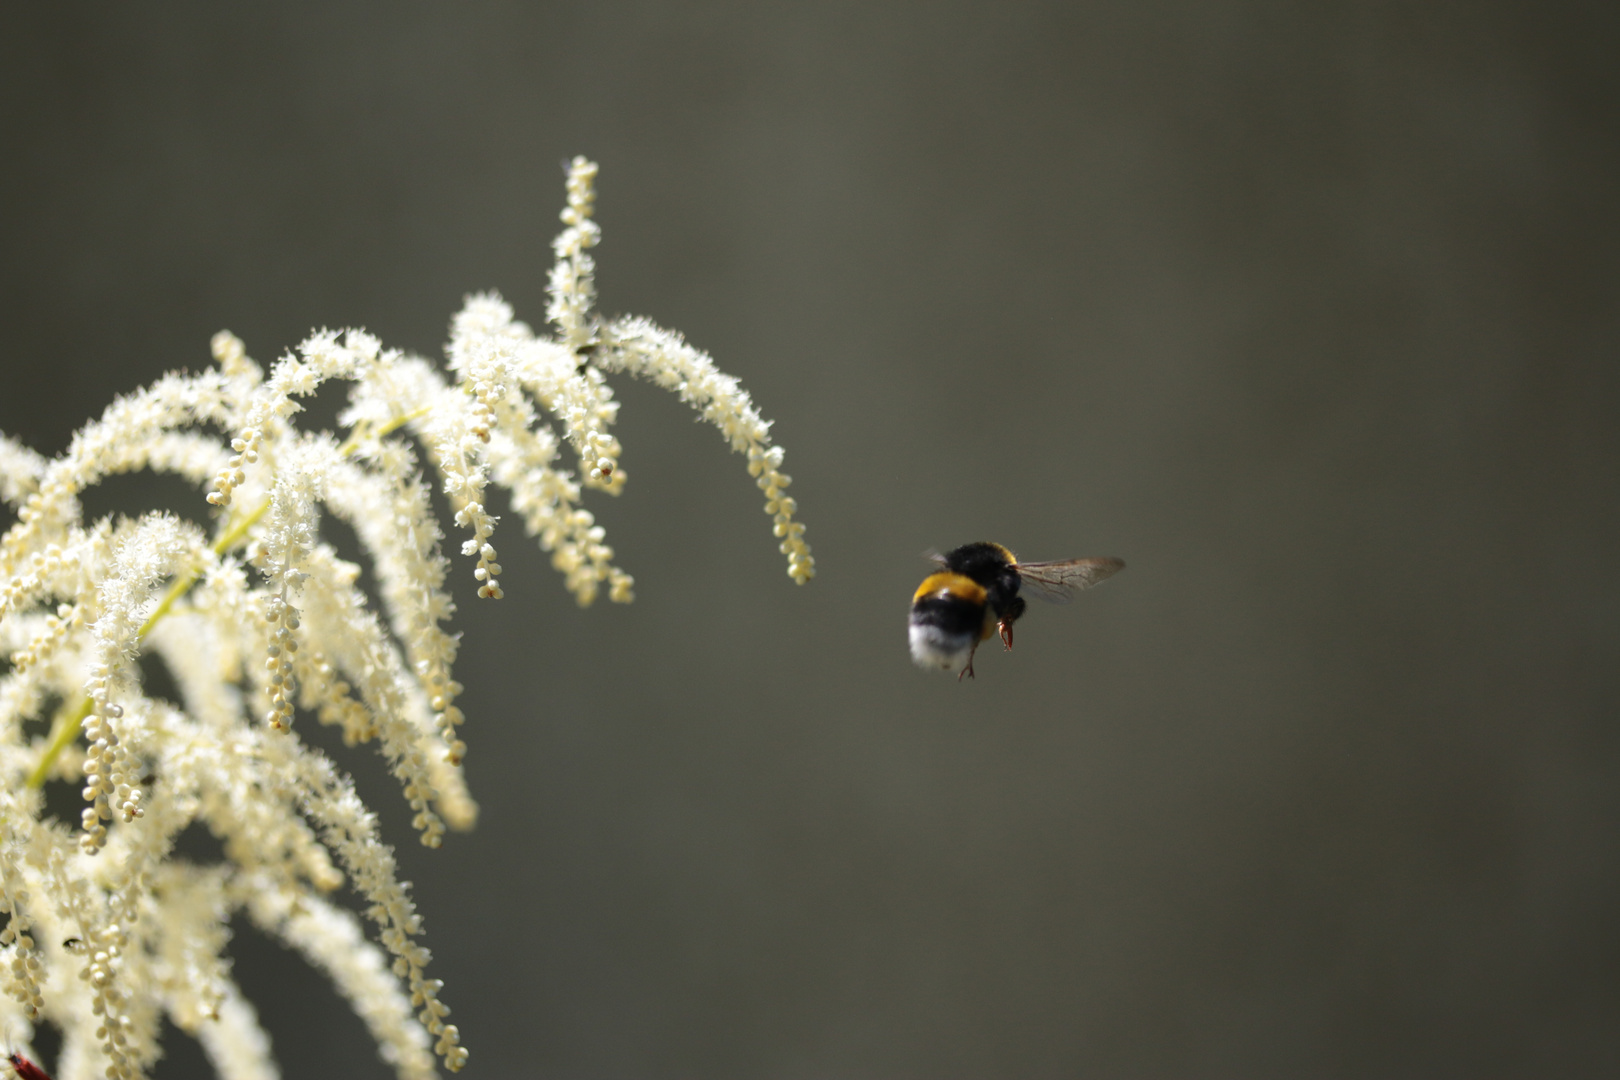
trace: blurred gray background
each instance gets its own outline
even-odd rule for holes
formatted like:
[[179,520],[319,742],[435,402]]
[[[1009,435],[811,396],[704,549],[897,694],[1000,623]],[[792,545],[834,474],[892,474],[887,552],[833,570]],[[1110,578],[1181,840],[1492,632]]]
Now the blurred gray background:
[[[52,454],[115,394],[208,359],[208,336],[227,326],[266,362],[319,326],[366,326],[388,343],[437,356],[464,293],[495,287],[538,325],[567,156],[599,160],[601,306],[677,328],[743,381],[776,424],[821,576],[792,586],[743,463],[671,396],[621,380],[627,494],[590,502],[638,585],[635,605],[578,610],[514,522],[498,533],[508,599],[477,603],[467,560],[457,560],[471,782],[485,812],[480,829],[426,853],[374,756],[337,747],[398,844],[477,1077],[1613,1076],[1620,1072],[1620,564],[1620,142],[1620,9],[1614,5],[1222,3],[748,4],[8,5],[0,42],[2,429]],[[983,537],[1032,558],[1118,554],[1131,569],[1069,608],[1032,610],[1011,655],[985,649],[973,683],[914,669],[903,624],[925,551]],[[231,949],[289,1076],[388,1077],[359,1023],[319,977],[244,926]],[[157,497],[201,519],[199,494],[130,479],[97,497],[131,511]],[[202,1075],[198,1049],[173,1031],[159,1077]]]

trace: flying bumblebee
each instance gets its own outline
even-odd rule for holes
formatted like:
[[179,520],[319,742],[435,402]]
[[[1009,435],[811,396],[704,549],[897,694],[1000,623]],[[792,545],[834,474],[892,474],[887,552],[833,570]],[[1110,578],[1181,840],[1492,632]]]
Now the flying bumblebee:
[[1077,594],[1125,568],[1120,559],[1100,557],[1048,562],[1019,562],[1010,550],[998,544],[977,541],[931,557],[943,569],[927,577],[915,592],[908,621],[911,656],[920,667],[959,671],[958,678],[974,677],[973,659],[977,646],[997,629],[1007,651],[1013,647],[1013,624],[1027,609],[1022,590],[1051,603],[1067,603]]

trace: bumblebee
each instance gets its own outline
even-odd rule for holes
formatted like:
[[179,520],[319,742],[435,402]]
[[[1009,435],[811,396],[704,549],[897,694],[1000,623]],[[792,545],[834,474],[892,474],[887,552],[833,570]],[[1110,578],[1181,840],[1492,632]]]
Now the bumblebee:
[[975,542],[930,557],[943,568],[925,579],[914,594],[909,619],[909,638],[912,657],[920,667],[959,671],[958,678],[974,677],[973,660],[977,646],[997,629],[1007,651],[1013,647],[1013,623],[1026,612],[1025,591],[1051,603],[1068,603],[1077,594],[1125,568],[1120,559],[1100,557],[1048,562],[1019,562],[1009,549],[990,542]]

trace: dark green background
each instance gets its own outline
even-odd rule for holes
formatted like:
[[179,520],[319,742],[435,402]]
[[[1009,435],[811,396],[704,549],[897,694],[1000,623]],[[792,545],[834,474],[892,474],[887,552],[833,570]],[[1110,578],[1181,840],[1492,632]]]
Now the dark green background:
[[[1,429],[51,453],[117,393],[207,359],[208,336],[227,326],[266,362],[317,326],[364,325],[388,343],[437,355],[464,293],[495,287],[538,324],[567,156],[598,159],[601,304],[679,329],[742,380],[777,424],[821,576],[793,588],[741,460],[659,390],[623,385],[626,495],[592,502],[639,590],[635,605],[579,611],[514,523],[498,532],[508,599],[476,603],[467,560],[457,562],[470,780],[485,812],[479,830],[425,853],[373,758],[338,748],[397,842],[471,1057],[470,1077],[1614,1076],[1620,1069],[1620,513],[1620,9],[1612,4],[1110,3],[738,4],[8,5],[0,38]],[[1070,608],[1033,610],[1011,655],[987,651],[968,685],[911,667],[903,617],[927,550],[983,537],[1033,558],[1118,554],[1131,569]],[[290,1077],[386,1077],[357,1020],[313,973],[246,930],[231,947]],[[200,1053],[176,1034],[159,1076],[198,1075]],[[127,482],[98,497],[140,505],[148,488]],[[176,508],[201,517],[200,496],[160,487]]]

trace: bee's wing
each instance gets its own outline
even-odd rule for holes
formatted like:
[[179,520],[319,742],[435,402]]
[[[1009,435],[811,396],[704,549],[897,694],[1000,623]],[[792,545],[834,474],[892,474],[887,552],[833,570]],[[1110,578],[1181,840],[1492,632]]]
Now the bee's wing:
[[944,554],[932,549],[930,549],[922,553],[922,557],[942,566],[945,565],[946,560]]
[[1124,568],[1124,562],[1116,558],[1095,557],[1051,562],[1017,562],[1014,567],[1023,583],[1032,594],[1048,602],[1061,604],[1070,602],[1077,593],[1096,584]]

